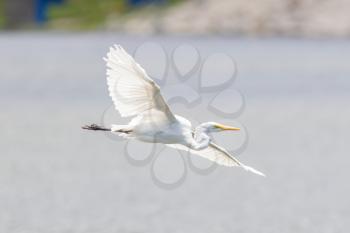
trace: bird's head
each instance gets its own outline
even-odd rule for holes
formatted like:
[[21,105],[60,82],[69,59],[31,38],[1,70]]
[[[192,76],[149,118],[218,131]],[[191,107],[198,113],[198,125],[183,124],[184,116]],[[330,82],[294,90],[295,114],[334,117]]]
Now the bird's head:
[[203,123],[201,126],[209,132],[219,132],[229,130],[240,130],[240,128],[224,125],[216,122],[215,122],[205,122],[207,123]]

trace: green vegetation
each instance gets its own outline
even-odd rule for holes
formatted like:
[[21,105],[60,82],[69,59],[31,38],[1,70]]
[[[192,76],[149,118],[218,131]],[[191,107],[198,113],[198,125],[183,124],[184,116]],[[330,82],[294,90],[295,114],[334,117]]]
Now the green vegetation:
[[0,29],[4,27],[5,21],[5,17],[4,15],[5,13],[4,10],[5,12],[4,7],[4,1],[2,0],[0,0]]
[[[51,6],[49,10],[49,27],[53,28],[76,29],[95,29],[103,26],[105,21],[110,17],[116,18],[118,17],[122,17],[128,13],[138,11],[138,8],[134,9],[129,7],[126,0],[66,0],[63,5]],[[167,0],[171,5],[178,2],[183,0]]]
[[67,0],[63,5],[51,6],[49,10],[49,18],[53,27],[60,27],[76,29],[92,29],[97,27],[103,23],[109,15],[118,15],[123,13],[126,9],[126,5],[124,0]]

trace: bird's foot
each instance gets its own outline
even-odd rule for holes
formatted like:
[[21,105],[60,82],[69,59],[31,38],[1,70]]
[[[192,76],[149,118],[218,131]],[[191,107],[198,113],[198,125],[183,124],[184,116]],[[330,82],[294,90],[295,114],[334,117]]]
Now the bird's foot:
[[110,131],[110,129],[99,126],[96,124],[92,124],[90,125],[86,125],[82,127],[82,129],[91,130],[98,131],[96,130],[105,131]]

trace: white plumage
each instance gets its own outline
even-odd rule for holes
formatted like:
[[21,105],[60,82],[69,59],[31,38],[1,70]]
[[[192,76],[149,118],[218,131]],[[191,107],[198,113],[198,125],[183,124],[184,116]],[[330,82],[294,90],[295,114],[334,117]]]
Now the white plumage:
[[109,93],[112,99],[116,109],[122,117],[128,117],[135,116],[127,125],[114,125],[110,128],[105,128],[95,125],[85,126],[84,129],[95,130],[104,130],[119,134],[124,137],[137,139],[144,142],[155,143],[162,143],[174,148],[181,150],[185,150],[208,159],[222,165],[231,167],[236,166],[241,167],[256,174],[264,176],[264,174],[240,162],[226,151],[225,149],[213,143],[208,133],[213,132],[219,132],[225,130],[239,130],[239,128],[232,127],[213,122],[208,122],[201,124],[194,129],[188,120],[180,116],[173,114],[161,94],[159,86],[149,77],[145,71],[119,44],[111,48],[105,59],[107,65],[107,80]]

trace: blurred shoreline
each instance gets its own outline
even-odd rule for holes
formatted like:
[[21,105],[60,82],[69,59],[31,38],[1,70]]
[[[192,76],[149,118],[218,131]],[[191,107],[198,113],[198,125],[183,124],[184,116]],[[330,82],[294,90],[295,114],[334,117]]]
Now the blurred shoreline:
[[[68,0],[64,4],[49,6],[47,13],[47,21],[36,24],[30,21],[23,21],[21,26],[13,29],[55,30],[82,31],[114,32],[138,36],[150,35],[191,36],[250,37],[261,37],[322,38],[350,38],[350,3],[345,0],[326,0],[322,1],[310,0],[275,0],[261,1],[255,0],[249,1],[239,0],[235,1],[227,0],[216,1],[212,0],[190,0],[186,1],[170,0],[165,4],[152,4],[136,7],[128,6],[126,2],[120,1],[111,1],[79,4]],[[12,17],[17,18],[16,14]]]

